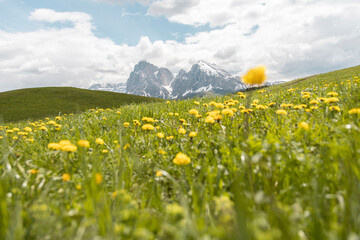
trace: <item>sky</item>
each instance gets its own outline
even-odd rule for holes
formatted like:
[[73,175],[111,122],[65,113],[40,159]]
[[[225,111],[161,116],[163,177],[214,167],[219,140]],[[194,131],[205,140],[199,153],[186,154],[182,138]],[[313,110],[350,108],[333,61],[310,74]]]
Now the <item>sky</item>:
[[87,88],[93,83],[118,82],[126,82],[135,65],[141,60],[146,60],[160,67],[167,67],[175,74],[181,69],[189,70],[197,61],[204,60],[214,63],[234,75],[241,76],[249,69],[258,65],[266,65],[268,81],[287,80],[358,65],[360,62],[360,0],[171,0],[0,0],[0,92],[23,88],[53,86],[69,86]]

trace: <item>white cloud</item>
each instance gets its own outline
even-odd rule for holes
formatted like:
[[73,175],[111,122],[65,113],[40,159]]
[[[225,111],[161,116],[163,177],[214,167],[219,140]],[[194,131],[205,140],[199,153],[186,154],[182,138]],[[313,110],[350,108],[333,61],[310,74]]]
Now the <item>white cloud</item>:
[[144,5],[148,5],[149,4],[151,0],[91,0],[95,2],[100,2],[114,4],[123,4],[136,3],[136,2]]
[[[0,31],[0,91],[18,88],[44,86],[73,86],[86,88],[93,82],[125,82],[136,63],[140,60],[145,59],[159,66],[167,67],[176,74],[182,68],[187,70],[201,58],[215,63],[234,74],[241,75],[250,67],[264,63],[268,68],[269,80],[291,79],[359,64],[360,60],[360,5],[357,1],[348,0],[340,2],[333,0],[309,0],[305,1],[289,0],[268,1],[264,4],[252,1],[222,1],[202,0],[193,6],[191,2],[177,13],[174,9],[180,1],[161,0],[153,2],[149,9],[149,14],[160,14],[164,10],[170,20],[194,25],[209,24],[218,28],[186,37],[184,42],[178,42],[173,40],[152,42],[144,35],[135,46],[119,45],[108,39],[94,36],[91,16],[84,13],[74,12],[59,13],[48,9],[35,10],[30,16],[34,21],[61,22],[71,21],[74,27],[52,28],[40,29],[36,31],[12,33]],[[165,5],[158,5],[161,1]]]
[[30,17],[29,17],[31,20],[49,22],[49,23],[62,22],[70,22],[74,23],[75,27],[80,29],[87,30],[91,30],[92,26],[91,21],[91,16],[85,13],[79,12],[57,12],[51,9],[37,9],[31,13]]

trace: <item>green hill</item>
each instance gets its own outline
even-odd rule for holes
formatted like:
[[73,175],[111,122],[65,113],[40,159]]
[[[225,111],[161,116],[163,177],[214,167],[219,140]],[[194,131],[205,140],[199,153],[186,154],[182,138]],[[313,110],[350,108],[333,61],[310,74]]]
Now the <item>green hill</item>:
[[70,87],[45,87],[43,88],[34,88],[9,91],[0,93],[0,119],[6,122],[11,121],[16,121],[28,119],[36,119],[51,115],[56,115],[60,113],[73,113],[96,107],[105,108],[111,108],[120,106],[125,104],[146,102],[163,101],[160,99],[152,98],[132,95],[112,92],[89,90]]

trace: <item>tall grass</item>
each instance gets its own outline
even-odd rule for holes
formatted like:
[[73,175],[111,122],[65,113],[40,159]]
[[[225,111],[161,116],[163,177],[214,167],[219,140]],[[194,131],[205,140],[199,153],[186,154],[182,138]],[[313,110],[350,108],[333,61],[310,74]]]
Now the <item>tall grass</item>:
[[[244,98],[236,94],[223,97],[209,97],[180,101],[128,105],[114,109],[93,109],[74,115],[66,115],[35,122],[22,122],[1,127],[0,166],[0,239],[220,239],[356,239],[360,237],[360,161],[359,114],[349,114],[350,109],[359,108],[359,82],[360,66],[319,76],[284,87],[272,87],[263,92],[253,92]],[[68,140],[75,146],[80,139],[88,140],[90,147],[77,146],[77,150],[72,152],[48,149],[48,144]],[[310,104],[311,99],[328,98],[331,92],[337,92],[339,102]],[[192,159],[188,165],[175,165],[173,160],[180,151]],[[222,118],[212,123],[205,123],[207,113],[218,109]],[[233,110],[234,116],[222,115],[223,108],[210,102],[222,104]],[[241,112],[248,100],[253,112],[247,113]],[[142,130],[145,123],[153,124],[155,130]],[[202,117],[189,114],[189,109],[196,109]],[[276,114],[278,109],[284,109],[288,115]],[[267,106],[272,102],[277,104],[260,110],[260,105]],[[310,99],[302,97],[305,91],[310,93]],[[185,135],[178,132],[180,126],[186,130]],[[29,127],[33,130],[24,134],[24,127]],[[340,111],[330,110],[331,106],[338,106]],[[188,137],[191,131],[198,133],[195,137]],[[294,106],[302,104],[307,105],[299,110]],[[294,105],[281,108],[284,103]],[[244,118],[248,118],[248,127],[244,123]],[[133,120],[138,120],[141,125],[134,124]],[[160,132],[164,134],[163,138],[157,136]]]

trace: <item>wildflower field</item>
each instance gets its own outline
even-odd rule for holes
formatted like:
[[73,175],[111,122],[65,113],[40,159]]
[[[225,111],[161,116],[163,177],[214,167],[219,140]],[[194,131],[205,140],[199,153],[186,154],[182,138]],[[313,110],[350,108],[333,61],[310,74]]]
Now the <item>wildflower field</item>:
[[0,126],[0,239],[284,239],[360,239],[360,91],[359,84],[360,70],[359,66],[273,87],[220,97],[209,97],[178,101],[129,105],[114,109],[91,109],[80,114],[55,116],[32,122],[5,123]]

